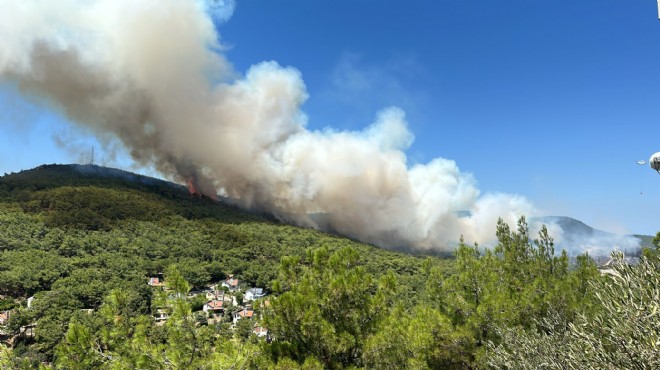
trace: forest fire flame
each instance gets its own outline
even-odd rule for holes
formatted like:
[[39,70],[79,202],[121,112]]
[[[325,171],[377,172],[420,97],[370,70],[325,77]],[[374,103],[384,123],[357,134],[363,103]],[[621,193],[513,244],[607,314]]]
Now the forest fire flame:
[[199,195],[195,186],[194,182],[192,178],[188,178],[186,181],[187,187],[189,192],[191,196]]
[[207,198],[217,202],[217,194],[213,191],[203,192],[202,187],[197,183],[195,176],[186,178],[186,183],[189,193],[191,197]]

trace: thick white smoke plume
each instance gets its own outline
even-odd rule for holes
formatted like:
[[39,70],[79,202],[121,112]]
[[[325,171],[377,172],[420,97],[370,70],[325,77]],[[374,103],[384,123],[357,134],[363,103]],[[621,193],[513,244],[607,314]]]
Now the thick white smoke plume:
[[307,118],[300,108],[308,95],[299,71],[270,62],[257,63],[243,76],[239,75],[221,53],[222,48],[214,23],[228,19],[234,9],[234,1],[156,0],[67,0],[49,1],[27,0],[0,0],[0,79],[16,85],[26,96],[36,97],[62,111],[73,123],[93,129],[101,139],[119,138],[135,161],[181,181],[192,180],[201,192],[223,194],[247,208],[265,210],[281,218],[302,225],[330,229],[380,246],[448,250],[463,234],[466,240],[484,243],[494,240],[496,221],[500,216],[513,226],[520,215],[532,215],[533,207],[522,197],[503,194],[480,194],[471,175],[460,172],[454,161],[439,158],[422,165],[408,166],[405,151],[413,140],[402,110],[392,107],[380,111],[372,124],[360,132],[312,131],[305,128]]

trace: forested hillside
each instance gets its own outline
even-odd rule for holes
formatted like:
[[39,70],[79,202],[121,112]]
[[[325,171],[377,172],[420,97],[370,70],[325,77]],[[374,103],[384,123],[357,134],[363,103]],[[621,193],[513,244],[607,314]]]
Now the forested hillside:
[[580,256],[573,265],[565,254],[557,253],[545,229],[537,236],[531,236],[524,218],[515,226],[498,223],[498,245],[489,252],[462,242],[452,259],[421,257],[388,251],[313,230],[284,225],[265,216],[248,213],[221,202],[190,195],[183,186],[95,166],[48,166],[0,177],[0,368],[123,369],[323,369],[360,368],[380,369],[571,368],[658,368],[660,339],[658,300],[660,286],[656,251],[651,250],[637,267],[615,262],[609,275],[602,275],[588,256]]

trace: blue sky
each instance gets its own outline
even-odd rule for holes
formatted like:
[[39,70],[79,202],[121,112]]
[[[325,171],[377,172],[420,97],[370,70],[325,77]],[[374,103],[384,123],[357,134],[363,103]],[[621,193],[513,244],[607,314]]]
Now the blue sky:
[[[528,0],[490,1],[461,1],[313,0],[238,0],[233,17],[218,27],[230,61],[240,73],[259,61],[270,60],[297,68],[303,75],[310,97],[303,107],[309,118],[309,128],[360,129],[372,122],[378,109],[393,105],[404,108],[416,140],[407,153],[410,165],[440,157],[456,160],[461,170],[474,174],[481,191],[515,193],[526,197],[546,214],[571,216],[608,231],[653,234],[660,229],[660,177],[646,166],[642,173],[644,195],[640,195],[640,167],[634,162],[660,150],[660,142],[656,135],[660,114],[660,27],[654,0],[621,1],[605,0],[534,2]],[[55,144],[57,140],[77,140],[94,146],[95,141],[40,104],[27,102],[9,85],[0,84],[0,173],[17,171],[45,163],[76,162],[87,153],[70,153]],[[121,166],[129,166],[125,158],[118,161]]]

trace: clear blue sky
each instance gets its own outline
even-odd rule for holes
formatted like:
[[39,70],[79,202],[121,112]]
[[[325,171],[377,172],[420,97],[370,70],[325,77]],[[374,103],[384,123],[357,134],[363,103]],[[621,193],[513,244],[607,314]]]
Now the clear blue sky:
[[[360,129],[373,121],[376,111],[391,104],[403,108],[416,138],[407,155],[411,164],[441,157],[455,160],[462,170],[474,174],[481,191],[515,193],[525,196],[547,215],[568,215],[607,231],[653,234],[660,229],[660,176],[645,166],[643,173],[644,195],[640,195],[640,167],[634,162],[660,150],[660,29],[655,0],[530,1],[526,0],[489,1],[287,0],[238,0],[232,19],[218,26],[223,43],[230,46],[226,55],[240,73],[256,62],[271,60],[299,69],[303,75],[310,97],[303,108],[310,118],[309,128]],[[10,86],[0,83],[0,173],[27,169],[43,163],[78,161],[79,153],[69,153],[57,146],[53,136],[93,143],[91,139],[73,129],[56,114],[23,100]],[[22,106],[20,117],[11,112],[16,105]]]

